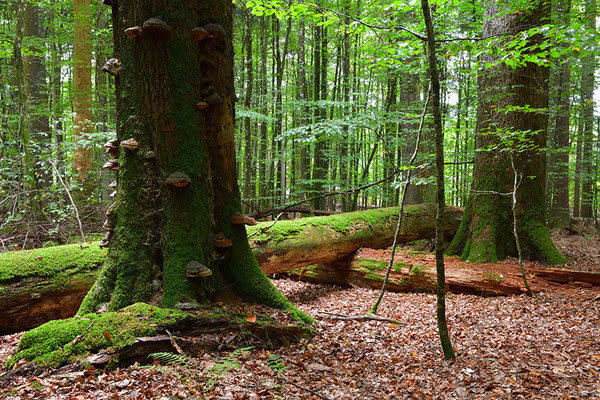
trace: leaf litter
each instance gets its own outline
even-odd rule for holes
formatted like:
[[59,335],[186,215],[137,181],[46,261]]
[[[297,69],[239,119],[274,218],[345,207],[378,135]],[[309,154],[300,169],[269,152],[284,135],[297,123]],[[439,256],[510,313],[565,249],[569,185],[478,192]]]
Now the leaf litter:
[[[46,373],[38,377],[19,377],[0,383],[0,399],[89,399],[102,400],[125,399],[211,399],[234,400],[277,399],[600,399],[600,301],[589,301],[600,293],[600,289],[563,285],[561,290],[543,292],[534,299],[524,295],[488,298],[450,293],[447,298],[447,315],[452,342],[458,357],[455,361],[444,360],[440,348],[435,316],[436,300],[434,295],[419,293],[387,293],[378,315],[398,322],[370,320],[330,319],[329,315],[363,315],[368,312],[377,295],[377,291],[360,287],[346,288],[280,279],[273,282],[296,306],[318,319],[314,337],[275,350],[249,349],[240,352],[204,353],[189,356],[187,362],[163,365],[135,366],[114,371],[86,370],[60,375]],[[21,334],[0,337],[0,365],[4,364],[16,347]],[[249,315],[270,314],[281,320],[290,317],[262,306],[246,306]],[[587,252],[592,258],[597,256],[597,240]]]

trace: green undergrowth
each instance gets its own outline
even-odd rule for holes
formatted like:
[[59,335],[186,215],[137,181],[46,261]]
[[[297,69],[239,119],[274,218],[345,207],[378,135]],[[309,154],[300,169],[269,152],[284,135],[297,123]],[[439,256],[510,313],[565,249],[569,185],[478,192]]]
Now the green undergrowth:
[[75,361],[101,349],[107,348],[118,350],[134,343],[136,337],[157,335],[157,327],[168,327],[183,319],[192,317],[190,314],[177,310],[154,307],[144,303],[137,303],[118,311],[99,314],[93,313],[65,320],[56,320],[48,322],[24,334],[13,357],[7,362],[7,369],[13,368],[14,364],[22,360],[35,363],[41,367],[52,368]]
[[97,242],[86,243],[82,249],[79,244],[66,245],[30,250],[6,252],[0,254],[0,283],[10,281],[17,278],[21,279],[29,277],[54,277],[67,271],[74,272],[84,272],[89,271],[98,267],[105,261],[106,255],[106,250],[99,247]]

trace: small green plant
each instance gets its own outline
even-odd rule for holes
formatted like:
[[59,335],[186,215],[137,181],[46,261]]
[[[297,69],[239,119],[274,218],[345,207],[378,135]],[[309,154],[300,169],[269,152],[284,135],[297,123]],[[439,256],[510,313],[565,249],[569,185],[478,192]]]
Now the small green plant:
[[504,281],[504,277],[501,275],[495,272],[491,271],[486,271],[484,274],[486,280],[496,283],[500,283]]
[[268,365],[274,372],[279,373],[286,369],[288,367],[284,365],[280,355],[276,354],[269,354],[268,357]]
[[221,357],[219,361],[209,368],[204,373],[208,379],[204,386],[205,391],[211,392],[218,381],[218,380],[228,372],[233,369],[239,368],[240,366],[238,362],[240,356],[246,353],[254,347],[251,346],[237,349],[225,356]]
[[424,275],[424,267],[419,264],[415,264],[411,270],[410,273],[411,276],[417,276]]
[[189,360],[187,356],[168,352],[158,352],[156,353],[152,353],[147,356],[153,360],[159,360],[162,365],[176,365],[186,367],[190,367],[191,365]]

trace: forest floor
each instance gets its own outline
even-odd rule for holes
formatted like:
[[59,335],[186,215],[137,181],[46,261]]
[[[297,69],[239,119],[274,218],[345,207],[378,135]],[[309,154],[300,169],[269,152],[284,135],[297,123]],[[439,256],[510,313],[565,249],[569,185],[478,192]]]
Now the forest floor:
[[[361,287],[345,288],[282,279],[273,282],[291,301],[318,321],[315,335],[286,347],[270,351],[258,349],[191,356],[181,365],[134,366],[114,371],[98,371],[88,376],[82,372],[60,376],[49,374],[28,378],[20,377],[0,382],[0,399],[310,399],[600,399],[600,301],[593,300],[600,294],[600,288],[572,284],[547,286],[535,299],[527,296],[489,297],[447,294],[447,315],[451,337],[458,358],[454,361],[443,360],[435,320],[436,302],[434,295],[418,293],[387,293],[378,315],[398,321],[338,320],[336,315],[357,316],[368,312],[377,295],[377,291]],[[600,238],[591,236],[573,235],[558,232],[554,238],[561,251],[569,257],[568,268],[600,272]],[[21,334],[0,337],[0,366],[16,347]],[[289,317],[280,312],[260,306],[246,305],[244,311],[251,314],[271,314],[284,321]],[[431,255],[401,250],[400,256],[424,259]],[[514,268],[514,259],[498,264],[489,264],[490,268]],[[375,254],[384,258],[386,250]],[[543,266],[528,264],[530,268]]]

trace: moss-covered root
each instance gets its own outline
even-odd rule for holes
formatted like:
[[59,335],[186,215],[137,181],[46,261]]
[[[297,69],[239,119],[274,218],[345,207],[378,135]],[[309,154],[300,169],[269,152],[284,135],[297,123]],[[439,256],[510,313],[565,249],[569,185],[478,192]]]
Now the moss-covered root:
[[75,361],[96,351],[103,348],[111,348],[118,350],[126,346],[133,344],[137,337],[155,335],[157,326],[168,327],[189,316],[188,314],[177,310],[171,310],[152,307],[144,303],[136,303],[117,312],[109,312],[102,314],[88,314],[70,319],[50,321],[24,334],[14,355],[7,363],[7,369],[11,369],[16,363],[22,360],[33,362],[41,367],[52,368]]
[[259,266],[249,246],[245,231],[242,227],[231,231],[233,238],[236,245],[231,248],[231,253],[225,262],[226,279],[234,284],[234,289],[242,298],[249,299],[265,305],[283,310],[290,313],[295,319],[301,322],[311,324],[315,321],[312,317],[298,309],[275,287]]
[[523,226],[523,232],[527,245],[529,256],[540,260],[548,264],[554,265],[559,264],[563,264],[567,262],[567,258],[560,253],[554,244],[549,234],[547,227],[539,223],[533,223]]

